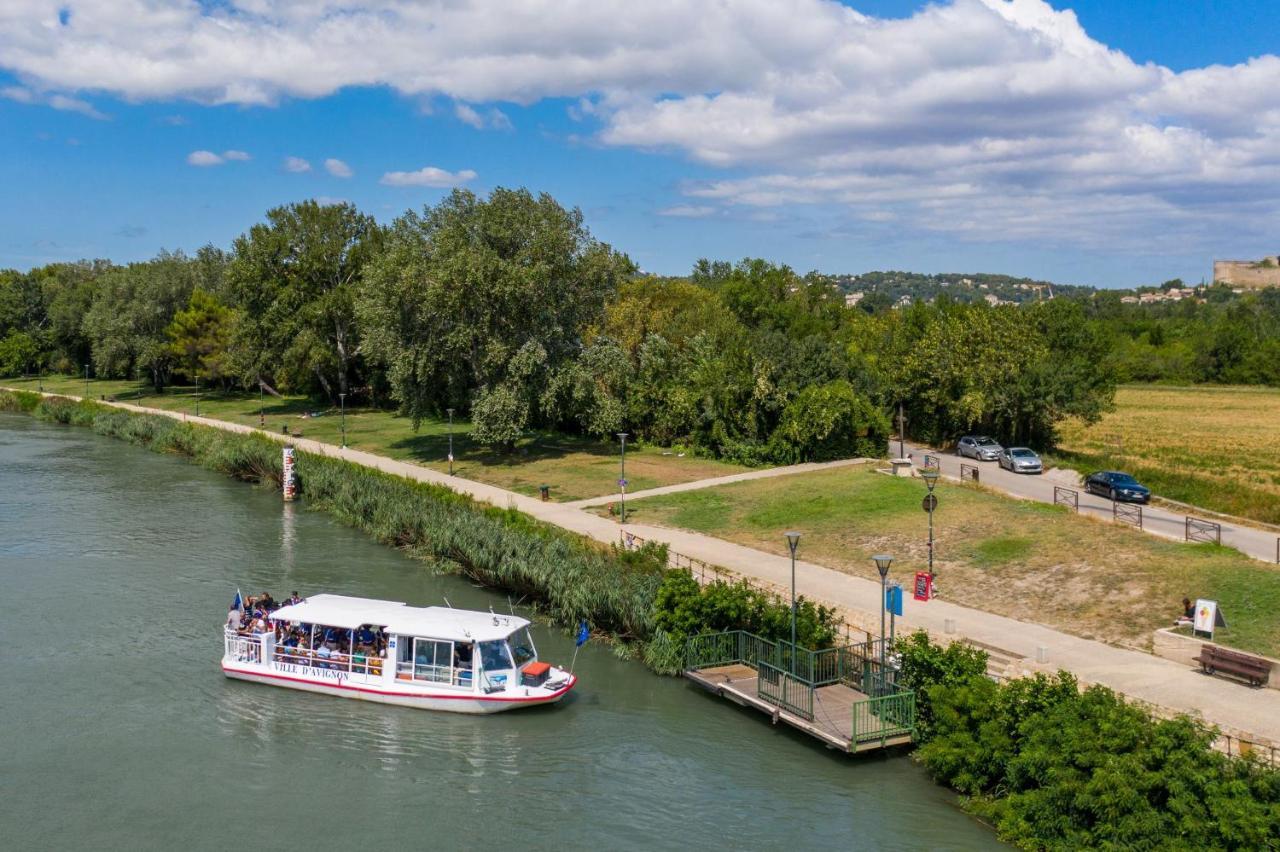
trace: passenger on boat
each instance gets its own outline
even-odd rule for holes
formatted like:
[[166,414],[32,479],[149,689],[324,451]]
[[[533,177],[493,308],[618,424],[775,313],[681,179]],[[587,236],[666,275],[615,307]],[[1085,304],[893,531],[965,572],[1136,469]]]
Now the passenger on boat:
[[302,598],[300,597],[298,592],[295,589],[291,594],[291,595],[286,601],[286,605],[294,605],[302,602]]
[[243,621],[243,611],[239,608],[234,606],[228,611],[226,623],[226,629],[232,631],[240,631]]

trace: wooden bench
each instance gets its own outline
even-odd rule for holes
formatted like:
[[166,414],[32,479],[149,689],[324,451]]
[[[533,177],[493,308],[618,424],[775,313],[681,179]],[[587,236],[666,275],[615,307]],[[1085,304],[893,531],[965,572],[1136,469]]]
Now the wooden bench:
[[1264,658],[1210,644],[1204,644],[1196,661],[1200,663],[1204,672],[1208,674],[1222,673],[1232,675],[1242,679],[1259,688],[1268,681],[1271,668],[1270,662]]

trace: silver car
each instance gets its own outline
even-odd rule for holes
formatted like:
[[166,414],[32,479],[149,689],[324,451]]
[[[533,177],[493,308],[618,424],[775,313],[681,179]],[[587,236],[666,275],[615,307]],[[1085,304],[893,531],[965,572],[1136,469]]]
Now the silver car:
[[1002,450],[1001,445],[993,439],[987,436],[971,436],[962,437],[957,444],[957,452],[959,456],[971,458],[981,461],[993,461],[997,460]]
[[1043,472],[1043,466],[1040,457],[1033,450],[1023,447],[1005,448],[999,455],[998,460],[1000,467],[1015,473],[1032,474],[1039,474]]

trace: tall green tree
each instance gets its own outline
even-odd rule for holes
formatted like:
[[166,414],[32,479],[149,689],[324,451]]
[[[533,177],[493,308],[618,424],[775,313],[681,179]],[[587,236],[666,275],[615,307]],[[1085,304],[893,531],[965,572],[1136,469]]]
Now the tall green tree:
[[385,250],[372,264],[356,305],[369,354],[386,368],[394,397],[415,421],[447,406],[472,410],[479,437],[506,446],[527,426],[547,422],[540,404],[552,375],[582,352],[584,330],[601,316],[606,301],[635,269],[629,260],[589,234],[580,211],[564,209],[548,195],[498,188],[485,198],[457,189],[436,206],[401,216],[391,226]]
[[351,204],[321,204],[312,200],[275,208],[267,212],[266,220],[235,240],[231,259],[222,274],[223,293],[240,311],[233,344],[237,369],[246,382],[266,380],[297,391],[317,386],[332,400],[349,391],[357,373],[361,336],[353,305],[366,265],[378,253],[383,234],[382,227]]
[[109,270],[100,276],[94,288],[92,305],[84,316],[83,327],[92,348],[92,360],[95,371],[99,376],[122,377],[145,374],[157,390],[168,384],[174,360],[166,330],[179,310],[187,305],[195,286],[195,271],[189,258],[180,252],[163,252],[154,259]]
[[191,379],[199,378],[225,386],[231,376],[231,369],[229,348],[233,327],[233,312],[215,297],[201,289],[195,289],[186,308],[178,312],[166,330],[172,353],[181,371]]

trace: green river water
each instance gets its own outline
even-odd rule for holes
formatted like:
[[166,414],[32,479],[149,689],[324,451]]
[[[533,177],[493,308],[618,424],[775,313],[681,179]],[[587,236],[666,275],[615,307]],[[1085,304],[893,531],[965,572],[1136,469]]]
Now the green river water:
[[[0,841],[6,849],[362,849],[976,849],[996,846],[992,833],[959,811],[955,799],[903,756],[850,759],[674,679],[658,677],[593,641],[577,657],[580,686],[559,706],[480,718],[410,710],[226,680],[219,670],[221,622],[238,586],[245,593],[333,592],[432,604],[447,596],[456,607],[506,609],[506,598],[429,569],[301,505],[285,506],[276,494],[80,429],[0,413]],[[573,641],[557,629],[534,627],[541,658],[568,664]]]

